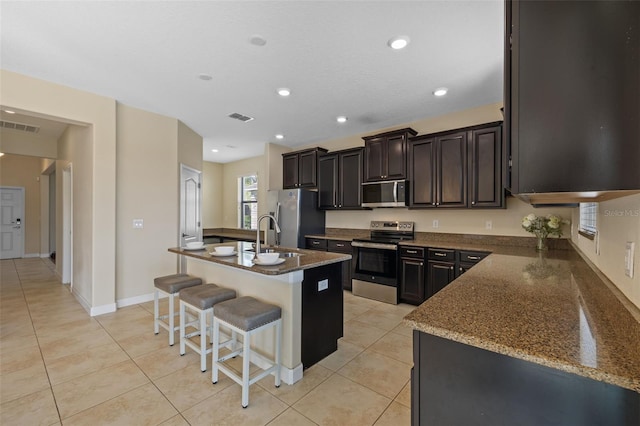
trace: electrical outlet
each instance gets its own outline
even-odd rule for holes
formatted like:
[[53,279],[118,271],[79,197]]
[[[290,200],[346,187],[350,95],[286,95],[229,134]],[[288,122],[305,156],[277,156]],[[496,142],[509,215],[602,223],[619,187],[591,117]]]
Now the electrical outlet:
[[492,222],[491,220],[487,220],[486,222],[485,220],[485,229],[490,230],[492,229]]
[[133,222],[133,228],[136,229],[143,229],[143,219],[134,219]]
[[318,282],[318,291],[328,290],[328,279],[325,279]]
[[439,220],[435,219],[437,220],[433,220],[432,227],[435,228],[439,228]]
[[634,260],[635,242],[626,242],[625,263],[625,275],[633,279],[634,271]]

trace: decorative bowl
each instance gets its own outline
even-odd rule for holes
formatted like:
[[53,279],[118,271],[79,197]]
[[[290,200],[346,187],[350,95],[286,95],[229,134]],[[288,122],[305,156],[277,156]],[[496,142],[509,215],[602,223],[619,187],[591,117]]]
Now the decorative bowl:
[[192,249],[202,248],[204,246],[204,242],[200,242],[202,241],[198,242],[187,242],[186,245],[187,248]]
[[275,263],[279,258],[279,253],[259,253],[258,252],[257,257],[260,263],[265,264]]
[[217,246],[219,247],[214,247],[215,252],[218,254],[232,254],[234,251],[234,247],[232,246]]

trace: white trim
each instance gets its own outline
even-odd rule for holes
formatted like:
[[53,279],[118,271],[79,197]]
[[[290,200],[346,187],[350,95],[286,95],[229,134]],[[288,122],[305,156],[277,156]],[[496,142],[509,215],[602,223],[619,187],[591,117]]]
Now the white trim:
[[[76,292],[74,292],[72,288],[68,288],[71,293],[85,310],[90,314],[92,308],[91,307],[90,303],[79,294]],[[62,285],[68,286],[68,284],[64,284]]]
[[26,258],[34,258],[47,257],[45,256],[44,256],[39,253],[28,253],[30,254],[25,254],[21,257]]
[[[116,302],[117,308],[120,308],[137,304],[145,303],[154,300],[154,292],[150,293],[132,297],[122,299],[118,299]],[[159,298],[165,298],[169,296],[163,295]]]
[[117,308],[115,303],[110,303],[112,304],[100,305],[102,306],[92,307],[90,310],[90,316],[96,316],[108,313],[116,312]]

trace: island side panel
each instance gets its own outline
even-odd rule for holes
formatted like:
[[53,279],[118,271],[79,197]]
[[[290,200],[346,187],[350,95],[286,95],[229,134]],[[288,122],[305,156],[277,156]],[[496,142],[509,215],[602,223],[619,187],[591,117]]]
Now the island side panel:
[[[266,275],[189,257],[183,256],[187,258],[187,273],[201,278],[207,283],[213,283],[223,287],[234,289],[238,297],[245,296],[251,296],[262,301],[280,306],[282,310],[282,366],[290,370],[301,369],[301,302],[303,271],[297,271],[280,275]],[[269,329],[264,332],[252,337],[252,348],[256,344],[257,351],[268,357],[274,357],[275,330]]]
[[414,369],[412,388],[412,425],[452,424],[479,425],[513,424],[537,426],[543,424],[580,425],[621,425],[640,424],[640,394],[620,387],[453,341],[414,330]]

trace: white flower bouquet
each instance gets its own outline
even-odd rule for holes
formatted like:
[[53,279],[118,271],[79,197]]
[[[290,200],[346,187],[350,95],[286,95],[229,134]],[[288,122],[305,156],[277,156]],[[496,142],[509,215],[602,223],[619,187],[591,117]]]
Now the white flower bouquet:
[[536,215],[532,213],[522,218],[522,226],[526,231],[534,234],[538,239],[536,248],[539,250],[543,250],[546,248],[545,241],[548,236],[553,235],[560,237],[562,236],[562,224],[566,222],[559,216],[551,214],[545,217]]

